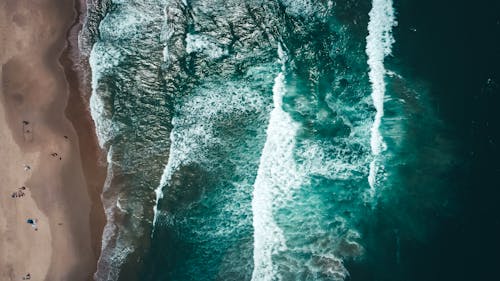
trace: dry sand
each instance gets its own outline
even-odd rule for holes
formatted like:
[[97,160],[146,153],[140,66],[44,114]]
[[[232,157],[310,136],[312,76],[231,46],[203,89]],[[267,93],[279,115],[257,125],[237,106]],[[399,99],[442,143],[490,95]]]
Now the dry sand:
[[[0,222],[0,281],[21,280],[27,273],[31,273],[31,280],[44,281],[91,280],[96,267],[96,260],[99,254],[103,220],[102,207],[98,201],[105,168],[97,166],[99,155],[84,99],[78,98],[78,88],[71,79],[69,85],[66,76],[77,76],[69,70],[64,71],[59,60],[66,43],[66,36],[75,16],[72,0],[1,0],[0,5]],[[11,194],[18,191],[23,186],[27,187],[22,198],[12,198]],[[29,218],[37,219],[38,231],[25,221]],[[25,165],[29,165],[31,169],[26,171]]]

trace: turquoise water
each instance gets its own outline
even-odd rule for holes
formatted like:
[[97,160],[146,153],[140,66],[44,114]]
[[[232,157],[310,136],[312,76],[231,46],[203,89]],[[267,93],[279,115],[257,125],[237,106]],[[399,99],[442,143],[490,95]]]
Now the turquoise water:
[[91,106],[101,145],[108,150],[109,171],[103,198],[108,220],[103,239],[103,250],[96,275],[99,280],[410,280],[412,248],[430,239],[438,227],[431,217],[435,214],[451,216],[457,204],[450,186],[450,172],[458,160],[455,156],[456,143],[451,138],[433,98],[428,80],[411,75],[413,70],[394,55],[393,48],[399,52],[398,37],[400,33],[414,32],[412,27],[397,28],[397,13],[391,0],[358,1],[257,1],[220,0],[178,1],[112,1],[89,7],[90,26],[99,26],[90,57],[93,87]]

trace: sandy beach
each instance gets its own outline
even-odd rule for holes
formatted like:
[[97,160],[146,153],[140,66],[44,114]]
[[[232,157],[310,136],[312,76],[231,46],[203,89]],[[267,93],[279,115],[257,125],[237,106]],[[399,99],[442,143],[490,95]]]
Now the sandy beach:
[[99,197],[106,169],[100,163],[100,152],[96,142],[92,124],[78,79],[77,71],[71,65],[71,50],[67,49],[67,38],[76,14],[72,1],[46,0],[5,0],[0,3],[0,158],[2,162],[0,169],[0,280],[51,280],[92,280],[100,250],[100,239],[104,218]]

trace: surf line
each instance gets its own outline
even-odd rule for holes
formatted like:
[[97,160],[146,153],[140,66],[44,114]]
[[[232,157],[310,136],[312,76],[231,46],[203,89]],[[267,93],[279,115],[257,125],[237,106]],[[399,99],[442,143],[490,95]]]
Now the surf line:
[[160,201],[164,198],[163,188],[165,188],[170,180],[172,176],[173,172],[175,168],[179,163],[178,154],[179,149],[175,147],[177,141],[175,133],[176,128],[175,127],[175,120],[176,119],[172,120],[173,127],[170,133],[170,142],[171,140],[170,153],[169,158],[167,164],[166,164],[162,175],[159,184],[155,190],[156,199],[155,200],[155,204],[153,208],[154,215],[152,225],[151,237],[153,237],[155,232],[156,226],[160,211],[158,208]]
[[384,61],[385,57],[391,54],[394,41],[392,34],[392,29],[397,23],[395,18],[392,0],[372,0],[372,8],[369,14],[368,32],[366,48],[366,53],[368,57],[369,74],[369,78],[372,90],[371,95],[376,112],[374,120],[371,129],[371,137],[370,141],[372,157],[373,157],[370,166],[368,179],[371,195],[374,195],[376,188],[377,175],[380,169],[380,154],[387,148],[380,131],[380,127],[384,113],[384,98],[386,85],[384,79],[386,72],[384,65]]
[[[283,205],[295,188],[299,188],[301,177],[293,157],[293,152],[298,126],[282,108],[283,97],[286,92],[285,67],[283,66],[281,71],[274,80],[273,93],[273,101],[274,107],[270,114],[266,141],[264,145],[256,178],[254,184],[252,203],[254,238],[254,250],[253,254],[254,268],[252,275],[252,281],[271,281],[276,279],[277,267],[272,260],[272,256],[287,250],[285,234],[274,219],[274,211]],[[278,54],[282,63],[286,60],[284,52],[279,46]]]

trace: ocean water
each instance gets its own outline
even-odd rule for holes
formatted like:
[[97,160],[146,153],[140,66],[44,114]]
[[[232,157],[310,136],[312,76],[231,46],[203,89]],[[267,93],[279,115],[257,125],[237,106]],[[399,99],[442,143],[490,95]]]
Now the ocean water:
[[[101,146],[108,151],[108,176],[102,197],[107,219],[95,280],[250,280],[254,281],[299,280],[461,280],[447,259],[459,262],[453,246],[459,247],[464,236],[449,231],[469,227],[460,220],[469,209],[464,208],[475,168],[464,148],[478,146],[460,130],[468,121],[455,106],[464,106],[468,93],[459,86],[448,86],[459,74],[460,62],[447,69],[454,59],[446,57],[451,36],[441,38],[434,30],[445,32],[454,25],[441,25],[440,16],[452,8],[448,5],[406,0],[322,0],[318,1],[298,0],[105,0],[89,2],[87,23],[82,37],[88,46],[92,73],[91,109]],[[492,100],[498,89],[494,68],[478,85],[467,89],[484,93]],[[447,245],[449,253],[441,253],[440,245]],[[464,277],[476,270],[462,270]],[[421,19],[414,11],[430,16]],[[462,14],[450,13],[453,20]],[[444,44],[435,47],[432,40]]]

